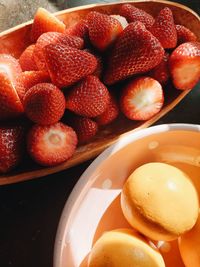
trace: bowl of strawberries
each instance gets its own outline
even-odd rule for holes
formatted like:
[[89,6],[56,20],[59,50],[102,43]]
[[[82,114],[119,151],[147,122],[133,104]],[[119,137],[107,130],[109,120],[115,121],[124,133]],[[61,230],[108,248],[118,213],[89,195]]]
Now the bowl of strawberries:
[[184,6],[172,2],[160,1],[135,1],[137,2],[98,4],[69,9],[53,14],[42,8],[38,9],[33,20],[6,31],[0,34],[0,174],[0,184],[7,184],[40,177],[63,170],[93,157],[127,133],[148,127],[178,104],[195,86],[198,82],[200,77],[200,18],[195,12]]

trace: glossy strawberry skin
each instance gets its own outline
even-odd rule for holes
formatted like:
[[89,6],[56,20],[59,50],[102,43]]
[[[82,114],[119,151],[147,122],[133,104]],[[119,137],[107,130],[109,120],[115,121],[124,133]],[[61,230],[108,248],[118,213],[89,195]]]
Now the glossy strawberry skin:
[[170,48],[175,48],[177,44],[177,33],[172,12],[169,8],[165,7],[167,8],[162,9],[156,18],[154,23],[150,30],[153,35],[157,38],[165,49]]
[[33,57],[33,52],[35,48],[35,45],[33,44],[29,46],[23,51],[23,52],[20,57],[19,60],[20,65],[23,71],[34,71],[38,70],[38,69]]
[[200,43],[198,42],[188,42],[180,45],[173,51],[170,57],[169,62],[169,66],[174,86],[178,89],[183,90],[189,90],[193,88],[198,82],[200,78]]
[[84,79],[69,90],[70,91],[66,93],[66,108],[75,113],[81,116],[90,117],[95,117],[99,115],[105,111],[109,102],[110,96],[108,89],[105,86],[98,78],[98,77],[91,75],[89,75]]
[[177,34],[178,42],[177,40],[178,45],[179,45],[186,42],[192,42],[197,41],[197,36],[191,31],[186,27],[182,25],[176,25]]
[[120,11],[119,10],[120,15],[125,17],[129,23],[139,21],[143,23],[147,29],[150,29],[152,25],[153,25],[155,21],[153,17],[149,14],[143,10],[141,9],[139,9],[130,4],[125,4],[121,6]]
[[42,125],[46,125],[53,124],[59,121],[63,115],[65,110],[65,99],[64,95],[61,90],[57,88],[57,87],[50,83],[39,83],[41,84],[37,84],[29,89],[24,98],[24,104],[25,112],[28,118],[34,122],[39,124]]
[[36,43],[33,55],[34,60],[39,70],[42,70],[47,71],[46,63],[45,62],[45,58],[43,50],[46,45],[59,43],[65,45],[79,49],[82,49],[84,45],[84,43],[83,39],[80,38],[75,36],[72,36],[65,34],[57,32],[46,32],[48,33],[43,33],[38,39]]
[[62,123],[58,122],[58,123],[48,126],[44,126],[34,125],[28,134],[27,141],[27,149],[30,155],[34,161],[41,165],[46,166],[54,166],[62,163],[69,159],[74,154],[77,144],[77,136],[74,130],[70,127]]
[[43,8],[38,8],[38,9],[34,17],[34,19],[31,30],[31,38],[32,42],[36,42],[40,35],[46,32],[48,32],[52,31],[64,33],[66,28],[64,23],[58,19],[52,14],[45,9]]
[[90,53],[60,44],[50,44],[44,48],[46,64],[51,78],[52,82],[59,87],[66,87],[71,85],[80,80],[88,75],[93,73],[97,66],[97,62],[96,58],[92,55]]
[[114,96],[112,95],[111,95],[109,103],[106,110],[101,114],[95,118],[95,120],[99,126],[103,126],[109,124],[115,120],[118,117],[119,113],[119,109],[118,104]]
[[0,173],[6,173],[14,168],[21,162],[24,150],[23,148],[24,136],[24,128],[21,126],[13,126],[9,125],[11,126],[1,126],[0,129]]
[[66,29],[65,33],[73,36],[77,36],[84,39],[85,40],[87,40],[89,35],[88,26],[87,20],[83,19],[81,19],[81,20]]
[[90,40],[93,45],[94,46],[101,51],[103,51],[107,49],[115,40],[123,30],[121,23],[116,19],[108,15],[104,14],[94,11],[93,11],[88,14],[87,19],[89,32],[89,36]]
[[124,30],[120,36],[117,40],[110,55],[108,59],[107,69],[104,76],[104,82],[109,85],[128,78],[133,75],[146,72],[158,65],[162,60],[164,54],[164,50],[159,42],[150,32],[146,30],[145,26],[140,22],[136,22],[134,23],[130,23]]

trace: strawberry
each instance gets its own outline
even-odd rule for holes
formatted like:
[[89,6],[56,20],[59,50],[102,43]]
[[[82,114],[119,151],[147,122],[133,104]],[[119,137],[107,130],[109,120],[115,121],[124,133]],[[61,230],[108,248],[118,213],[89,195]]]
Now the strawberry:
[[162,9],[156,18],[154,23],[150,30],[153,35],[160,41],[164,49],[165,48],[172,48],[176,47],[177,43],[177,33],[172,12],[168,7],[164,7],[166,8]]
[[50,78],[47,72],[43,71],[25,71],[20,74],[17,79],[18,85],[18,89],[21,85],[21,90],[25,91],[24,92],[24,95],[28,90],[28,89],[39,83],[41,83],[50,82]]
[[191,89],[197,84],[200,78],[200,43],[198,42],[188,42],[182,44],[175,49],[172,53],[169,60],[169,66],[174,86],[178,89],[182,90],[186,90]]
[[197,41],[197,37],[194,33],[184,26],[182,25],[175,25],[176,27],[178,41],[178,45],[183,43],[186,42],[190,42]]
[[20,66],[18,62],[15,58],[10,55],[6,54],[0,54],[0,120],[15,117],[23,112],[23,107],[21,102],[20,97],[23,97],[24,91],[20,90],[20,89],[22,89],[17,87],[17,77],[22,71]]
[[63,115],[65,110],[65,99],[64,95],[61,90],[57,88],[57,87],[50,83],[40,83],[30,88],[25,95],[24,100],[24,104],[25,112],[28,118],[34,122],[42,125],[46,125],[53,124],[59,121]]
[[52,81],[52,82],[59,87],[65,87],[71,85],[90,74],[93,73],[97,66],[97,61],[95,57],[89,53],[84,51],[61,44],[51,44],[44,47],[44,52],[46,64]]
[[164,50],[161,45],[159,41],[149,32],[141,22],[135,22],[129,24],[124,30],[118,38],[108,59],[107,69],[105,73],[104,79],[105,83],[109,85],[128,78],[135,74],[142,73],[148,71],[158,65],[162,60],[164,54]]
[[105,111],[109,102],[110,96],[108,89],[104,86],[104,85],[98,78],[98,77],[91,75],[89,75],[84,79],[77,84],[72,87],[69,91],[66,96],[66,108],[70,110],[79,115],[87,117],[95,117],[99,115]]
[[99,78],[103,77],[102,76],[103,70],[103,59],[101,55],[95,51],[95,52],[92,50],[88,49],[84,49],[84,51],[88,52],[95,56],[95,57],[97,61],[97,66],[95,70],[92,74],[93,75],[98,77]]
[[96,122],[89,118],[77,116],[73,116],[72,128],[74,129],[77,134],[79,144],[82,144],[86,143],[92,139],[96,134],[98,130],[98,126]]
[[160,111],[163,105],[164,100],[163,91],[161,86],[159,82],[149,77],[141,77],[134,80],[130,81],[123,91],[121,96],[120,103],[121,109],[126,117],[132,120],[147,120],[151,118]]
[[19,59],[19,62],[21,67],[23,71],[27,71],[38,70],[38,69],[33,57],[33,53],[35,46],[33,43],[32,45],[30,45],[24,50]]
[[119,113],[119,108],[116,100],[113,95],[111,95],[109,103],[105,111],[101,114],[95,118],[95,120],[97,123],[97,124],[101,126],[109,124],[115,120],[118,117]]
[[123,5],[122,5],[119,12],[121,16],[125,17],[126,18],[128,22],[134,22],[139,21],[143,23],[147,29],[150,29],[152,25],[153,25],[155,20],[154,19],[152,16],[143,10],[141,9],[139,9],[130,4],[125,4]]
[[115,40],[123,30],[123,28],[120,22],[116,19],[108,15],[99,13],[100,12],[93,11],[89,13],[87,17],[89,33],[89,37],[91,42],[95,47],[101,51],[103,51],[107,49]]
[[75,36],[72,36],[65,34],[57,32],[46,32],[48,33],[43,33],[38,39],[36,43],[33,55],[34,59],[39,70],[46,70],[47,72],[43,50],[44,47],[49,44],[61,43],[61,44],[70,46],[78,49],[82,49],[84,45],[84,43],[83,39],[80,38]]
[[34,125],[28,134],[27,143],[27,148],[30,155],[35,161],[41,165],[46,166],[53,166],[62,163],[70,158],[74,154],[77,144],[77,136],[74,130],[70,127],[62,123],[58,122],[58,123],[52,125],[46,126]]
[[8,125],[6,126],[1,126],[0,129],[0,171],[1,173],[5,173],[9,171],[15,167],[19,164],[22,158],[23,152],[24,132],[24,128],[21,126],[14,126]]
[[32,42],[36,42],[39,36],[43,33],[51,31],[59,32],[64,33],[65,29],[66,28],[64,23],[58,19],[52,14],[45,9],[43,8],[38,8],[38,9],[34,17],[34,19],[31,30],[31,38]]
[[84,39],[85,40],[89,39],[88,38],[88,29],[87,20],[83,19],[81,19],[81,20],[66,29],[65,33],[73,36],[77,36]]
[[161,62],[161,63],[149,72],[148,75],[156,80],[160,83],[164,85],[169,79],[170,75],[169,69],[168,65],[169,55],[166,51],[162,61]]
[[125,17],[118,15],[109,15],[112,17],[118,20],[120,23],[123,29],[125,29],[128,25],[128,23]]

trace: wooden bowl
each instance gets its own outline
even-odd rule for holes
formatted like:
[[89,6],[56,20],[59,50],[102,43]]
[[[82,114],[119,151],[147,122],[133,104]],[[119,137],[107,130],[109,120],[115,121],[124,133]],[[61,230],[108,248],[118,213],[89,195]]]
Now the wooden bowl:
[[[161,111],[151,119],[144,122],[135,122],[124,118],[120,118],[111,125],[100,131],[93,141],[86,145],[78,147],[75,154],[71,159],[64,163],[55,167],[47,168],[41,167],[28,160],[23,162],[22,166],[16,168],[16,170],[5,175],[0,175],[0,185],[13,183],[35,178],[58,172],[80,163],[94,157],[121,137],[129,132],[133,132],[139,129],[148,127],[155,122],[172,109],[190,92],[188,91],[179,91],[173,88],[168,88],[166,98],[165,104]],[[200,40],[200,18],[194,11],[187,7],[180,4],[166,1],[144,1],[140,0],[138,1],[129,1],[134,3],[135,6],[142,9],[155,16],[157,15],[160,10],[166,6],[171,8],[173,12],[176,24],[181,24],[189,28],[198,36],[198,40]],[[30,32],[32,21],[27,22],[3,32],[0,35],[0,53],[9,53],[18,58],[22,52],[30,43]],[[87,15],[87,13],[93,10],[110,14],[117,14],[121,5],[128,2],[123,1],[122,3],[95,4],[64,10],[55,14],[59,19],[63,20],[67,27],[68,26],[72,25]]]

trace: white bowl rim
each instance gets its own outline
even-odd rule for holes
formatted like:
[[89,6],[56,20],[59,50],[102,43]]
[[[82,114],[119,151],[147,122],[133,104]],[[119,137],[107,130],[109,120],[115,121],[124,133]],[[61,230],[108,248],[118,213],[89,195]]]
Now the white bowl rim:
[[170,131],[178,131],[176,130],[185,131],[189,131],[200,132],[200,125],[196,124],[178,123],[170,123],[168,124],[164,124],[148,127],[150,128],[141,129],[136,131],[132,131],[128,133],[102,152],[88,167],[80,177],[69,196],[66,202],[61,215],[57,230],[54,248],[53,263],[54,267],[61,267],[61,253],[63,238],[66,232],[67,226],[70,220],[70,216],[71,212],[80,200],[85,194],[81,194],[82,190],[86,185],[89,181],[88,179],[94,171],[98,165],[99,165],[105,160],[112,155],[129,144],[135,141],[143,138],[153,134]]

